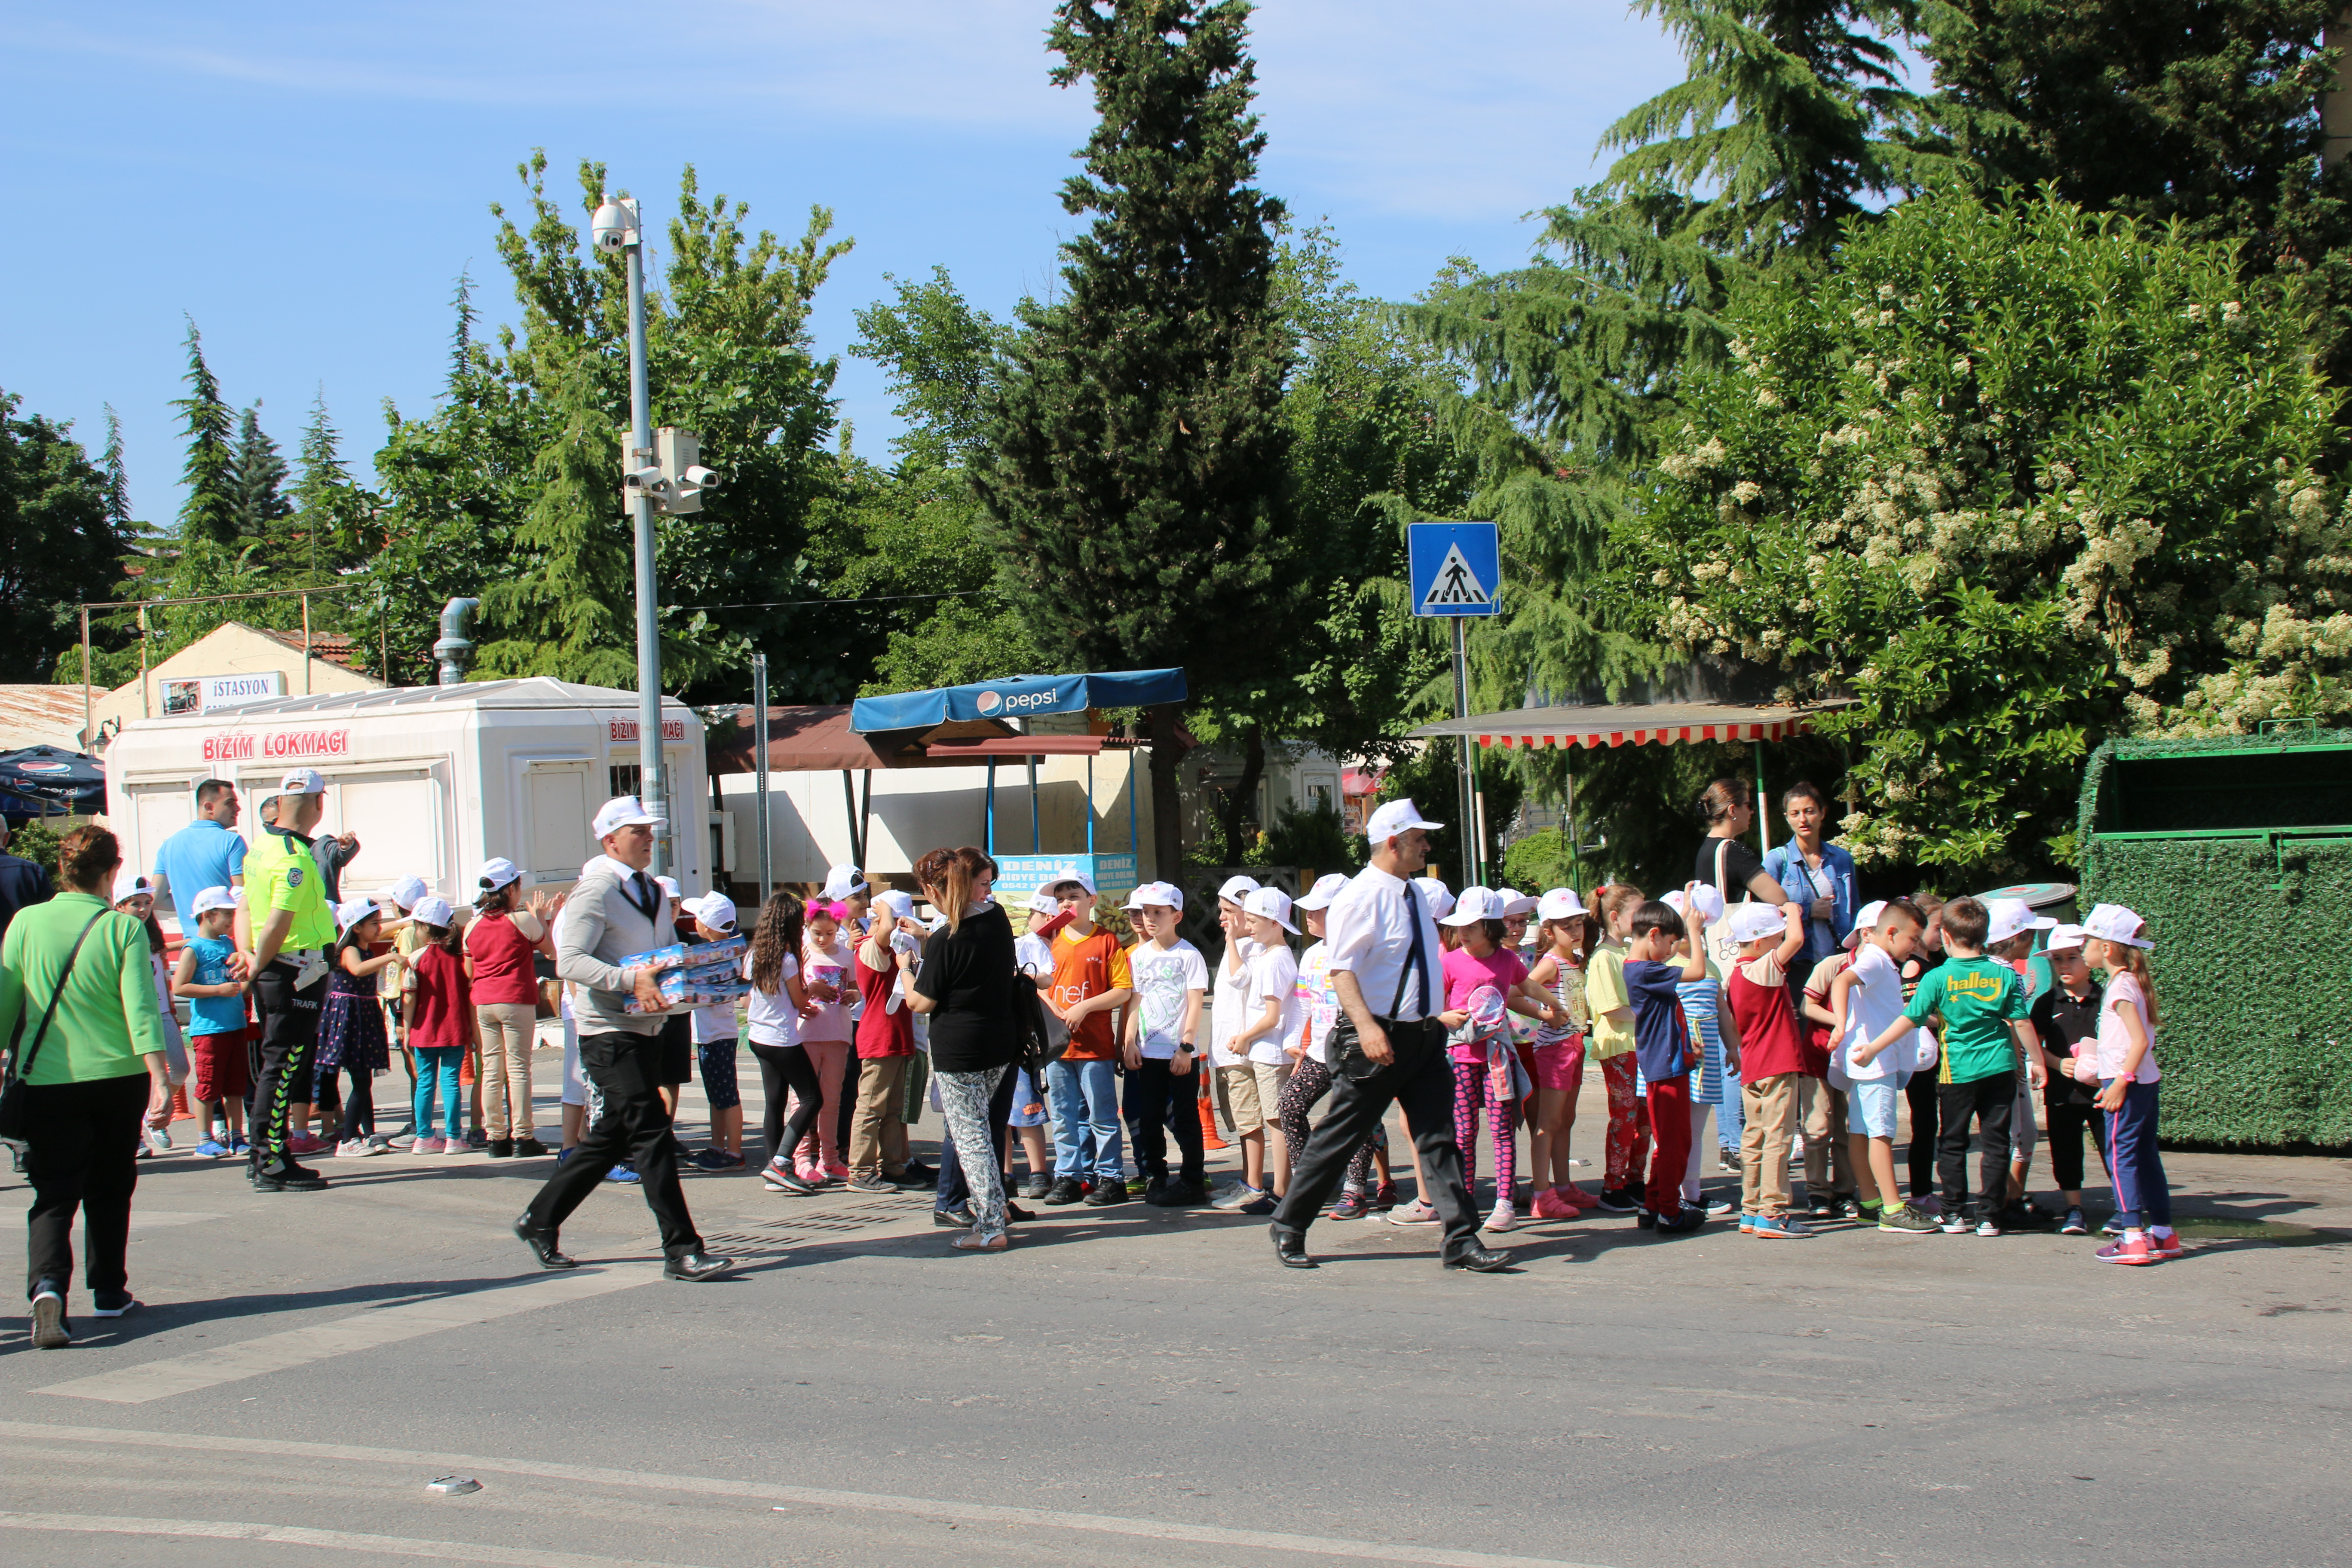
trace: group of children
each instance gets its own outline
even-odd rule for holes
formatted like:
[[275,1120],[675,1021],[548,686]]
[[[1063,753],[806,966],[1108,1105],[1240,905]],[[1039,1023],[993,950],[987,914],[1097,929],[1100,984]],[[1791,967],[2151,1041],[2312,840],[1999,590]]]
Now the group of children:
[[[2012,900],[1900,899],[1860,910],[1843,951],[1809,963],[1797,905],[1725,904],[1702,883],[1654,901],[1625,884],[1532,896],[1416,882],[1438,921],[1457,1141],[1475,1190],[1483,1133],[1494,1171],[1486,1230],[1609,1211],[1672,1235],[1736,1211],[1741,1234],[1788,1240],[1839,1215],[1895,1234],[2046,1228],[2083,1235],[2083,1134],[2093,1132],[2117,1195],[2103,1260],[2144,1265],[2179,1254],[2158,1142],[2157,1015],[2144,921],[2114,904],[2063,926]],[[1004,1110],[1006,1175],[1023,1157],[1029,1175],[1009,1190],[1050,1205],[1146,1202],[1271,1214],[1332,1082],[1325,1046],[1340,1009],[1321,942],[1325,913],[1348,879],[1329,874],[1297,900],[1238,875],[1218,890],[1216,963],[1183,937],[1184,894],[1155,881],[1124,900],[1133,942],[1099,922],[1095,886],[1075,872],[1035,894],[1016,954],[1057,1037],[1042,1084],[1014,1074]],[[905,1005],[928,923],[903,892],[877,894],[846,868],[817,900],[770,900],[742,962],[747,998],[680,1016],[681,1083],[698,1058],[710,1113],[710,1145],[688,1157],[705,1171],[745,1166],[736,1043],[746,1037],[766,1089],[764,1181],[793,1196],[838,1185],[883,1190],[936,1179],[909,1158],[908,1124],[919,1115],[921,1019]],[[411,1070],[413,1152],[546,1154],[531,1124],[530,1051],[559,900],[521,899],[520,870],[501,859],[486,866],[469,921],[414,879],[341,907],[297,1152],[380,1153],[372,1082],[397,1053]],[[205,1156],[244,1150],[248,1026],[233,931],[240,889],[207,889],[167,981],[155,927],[159,987],[187,1005],[190,1089]],[[1426,1199],[1402,1202],[1379,1131],[1356,1151],[1331,1216],[1435,1224]],[[1589,1057],[1608,1089],[1599,1190],[1578,1184],[1569,1145]],[[1738,1142],[1739,1200],[1706,1203],[1703,1151],[1709,1117]],[[684,900],[670,886],[685,942],[722,942],[736,935],[736,909],[722,894]],[[2040,1098],[2064,1207],[2045,1210],[2026,1194]],[[1241,1150],[1239,1179],[1212,1194],[1204,1165],[1221,1118]],[[1893,1152],[1906,1101],[1912,1119],[1908,1196]],[[566,1146],[588,1111],[567,1061]],[[118,901],[152,924],[152,898],[134,881]],[[331,1138],[309,1135],[312,1106],[332,1118]],[[1807,1193],[1801,1206],[1789,1173],[1801,1154]]]

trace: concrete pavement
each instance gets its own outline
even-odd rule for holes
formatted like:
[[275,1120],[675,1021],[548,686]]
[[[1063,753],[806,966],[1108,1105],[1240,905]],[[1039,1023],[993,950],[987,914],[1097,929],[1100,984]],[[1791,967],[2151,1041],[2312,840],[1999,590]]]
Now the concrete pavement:
[[[1480,1278],[1440,1271],[1433,1229],[1323,1222],[1311,1234],[1318,1271],[1276,1268],[1261,1221],[1146,1208],[1045,1210],[1002,1256],[950,1254],[921,1195],[775,1198],[749,1175],[692,1177],[688,1194],[710,1244],[745,1260],[738,1279],[699,1288],[659,1280],[651,1223],[635,1189],[608,1184],[565,1230],[579,1272],[541,1275],[505,1229],[548,1164],[471,1156],[322,1161],[332,1192],[259,1197],[235,1170],[172,1154],[144,1167],[131,1259],[144,1310],[110,1324],[80,1315],[73,1350],[31,1352],[20,1316],[0,1324],[0,1550],[21,1562],[160,1563],[454,1561],[517,1565],[1217,1563],[1664,1564],[2344,1563],[2352,1162],[2176,1154],[2170,1168],[2207,1234],[2186,1258],[2146,1270],[2096,1265],[2091,1242],[2044,1236],[1900,1237],[1837,1227],[1801,1244],[1745,1242],[1725,1227],[1660,1241],[1613,1217],[1521,1227],[1517,1272]],[[452,1472],[481,1482],[461,1497],[425,1489]]]

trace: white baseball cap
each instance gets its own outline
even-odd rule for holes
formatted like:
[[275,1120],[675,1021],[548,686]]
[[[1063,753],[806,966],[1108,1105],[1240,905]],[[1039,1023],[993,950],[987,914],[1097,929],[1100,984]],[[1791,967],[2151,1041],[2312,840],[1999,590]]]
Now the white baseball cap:
[[1295,901],[1293,909],[1302,911],[1326,910],[1351,879],[1344,873],[1331,872],[1320,877],[1307,893]]
[[2061,923],[2054,926],[2045,941],[2044,949],[2046,952],[2078,950],[2083,947],[2086,935],[2084,927],[2075,924]]
[[1443,921],[1456,905],[1454,897],[1443,881],[1433,877],[1423,876],[1412,879],[1412,885],[1420,891],[1434,920]]
[[2146,950],[2153,950],[2153,941],[2145,934],[2146,921],[2136,912],[2122,905],[2102,903],[2094,907],[2082,921],[2082,928],[2086,936]]
[[1040,891],[1049,891],[1068,883],[1074,883],[1081,887],[1088,897],[1097,896],[1097,889],[1092,875],[1087,870],[1074,868],[1052,873],[1041,886]]
[[1778,906],[1749,902],[1741,904],[1730,911],[1728,922],[1731,934],[1736,941],[1745,942],[1781,934],[1786,929],[1786,921]]
[[522,872],[511,860],[502,858],[493,858],[483,864],[478,878],[478,887],[485,892],[496,891],[520,879]]
[[886,889],[876,896],[875,902],[893,918],[901,920],[912,918],[914,906],[912,897],[905,891],[895,889]]
[[425,896],[428,890],[427,886],[421,877],[411,875],[403,878],[389,885],[378,894],[379,900],[387,900],[404,910],[413,910],[417,901]]
[[687,900],[682,907],[685,911],[702,924],[721,931],[732,931],[738,921],[738,910],[732,900],[725,894],[714,891],[695,900]]
[[282,777],[278,785],[278,795],[322,795],[326,788],[326,784],[320,773],[314,769],[301,767],[289,770]]
[[454,925],[454,911],[450,901],[436,895],[428,895],[420,899],[411,910],[412,920],[418,924],[434,926],[446,929]]
[[1438,917],[1441,924],[1461,927],[1488,920],[1503,919],[1504,900],[1498,890],[1475,886],[1464,889],[1450,913]]
[[1444,825],[1424,819],[1410,798],[1402,798],[1383,804],[1373,812],[1367,825],[1367,837],[1377,846],[1412,828],[1439,829]]
[[2030,906],[2021,899],[1996,899],[1987,901],[1988,925],[1986,942],[1988,946],[2006,942],[2027,931],[2053,929],[2058,922],[2053,917],[2034,917]]
[[626,826],[656,825],[659,819],[645,808],[639,797],[632,795],[609,799],[594,815],[592,824],[592,836],[600,840]]
[[1257,880],[1245,875],[1237,874],[1227,879],[1219,890],[1218,896],[1221,900],[1229,900],[1238,905],[1244,901],[1249,894],[1258,889],[1261,885]]
[[152,892],[147,876],[127,867],[119,870],[112,886],[113,901],[118,903],[141,892]]
[[1843,947],[1850,951],[1855,948],[1865,932],[1875,927],[1887,907],[1887,900],[1875,900],[1865,905],[1854,913],[1853,927],[1842,943]]
[[1701,886],[1695,895],[1687,896],[1682,889],[1667,893],[1663,900],[1688,921],[1695,916],[1697,924],[1703,928],[1725,918],[1726,907],[1722,895],[1711,887]]
[[1508,918],[1533,913],[1538,906],[1538,900],[1532,896],[1522,894],[1507,887],[1495,889],[1503,901],[1503,918]]
[[1588,913],[1573,889],[1560,888],[1547,891],[1538,902],[1537,914],[1540,921],[1550,921],[1572,919]]
[[853,865],[839,865],[829,868],[821,897],[828,900],[837,900],[868,890],[869,884],[863,879],[860,868]]
[[362,921],[381,914],[379,908],[373,900],[361,898],[348,900],[337,905],[333,911],[338,930],[347,931]]
[[1059,900],[1048,890],[1041,889],[1033,894],[1026,906],[1031,912],[1040,915],[1050,916],[1059,913],[1060,908]]
[[1291,923],[1292,900],[1278,888],[1263,886],[1249,894],[1244,903],[1244,913],[1272,919],[1285,930],[1296,934],[1297,928]]
[[1139,886],[1122,907],[1131,910],[1146,907],[1163,907],[1180,912],[1184,909],[1184,897],[1181,889],[1166,881],[1150,881]]
[[655,880],[661,889],[666,898],[674,900],[682,900],[684,896],[682,887],[676,879],[665,875],[656,877]]
[[196,894],[192,906],[192,913],[199,916],[213,910],[234,910],[241,900],[243,890],[223,886],[204,889]]

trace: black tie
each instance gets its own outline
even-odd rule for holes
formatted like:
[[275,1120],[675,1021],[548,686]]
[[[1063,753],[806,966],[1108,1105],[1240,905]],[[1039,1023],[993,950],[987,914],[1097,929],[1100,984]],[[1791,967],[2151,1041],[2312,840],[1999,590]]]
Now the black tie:
[[643,871],[633,873],[629,885],[630,902],[649,921],[654,918],[656,889],[648,877]]
[[[1406,967],[1408,972],[1418,976],[1423,1018],[1427,1020],[1436,1010],[1431,990],[1426,953],[1423,938],[1422,908],[1411,882],[1404,889],[1411,931],[1411,945]],[[1402,994],[1402,977],[1401,973],[1399,995]]]

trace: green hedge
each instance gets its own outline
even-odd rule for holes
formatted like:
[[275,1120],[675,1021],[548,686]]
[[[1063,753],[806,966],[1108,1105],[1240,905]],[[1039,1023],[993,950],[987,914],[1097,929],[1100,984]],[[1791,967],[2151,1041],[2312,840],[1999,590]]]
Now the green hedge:
[[[2200,742],[2126,741],[2105,744],[2087,766],[2078,829],[2084,850],[2082,904],[2121,902],[2148,920],[2157,943],[2151,962],[2161,1011],[2158,1047],[2165,1079],[2161,1132],[2167,1140],[2237,1146],[2314,1145],[2352,1149],[2352,837],[2310,835],[2311,828],[2352,824],[2352,732],[2335,731],[2284,742],[2273,736]],[[2133,781],[2179,781],[2182,763],[2227,759],[2240,763],[2234,794],[2210,791],[2219,769],[2209,768],[2196,793],[2208,800],[2188,816],[2178,795],[2131,815]],[[2283,826],[2280,839],[2189,837],[2116,839],[2093,826],[2193,832],[2192,820],[2208,828]],[[2322,769],[2330,782],[2311,793]],[[2278,806],[2265,821],[2264,800]]]

